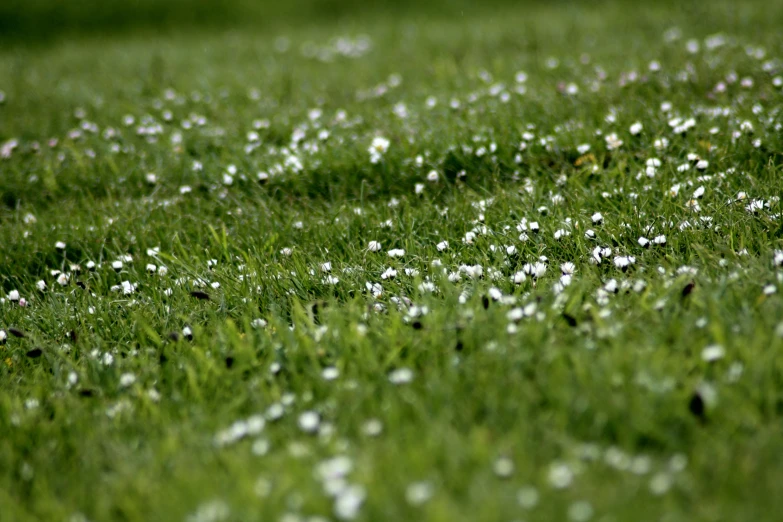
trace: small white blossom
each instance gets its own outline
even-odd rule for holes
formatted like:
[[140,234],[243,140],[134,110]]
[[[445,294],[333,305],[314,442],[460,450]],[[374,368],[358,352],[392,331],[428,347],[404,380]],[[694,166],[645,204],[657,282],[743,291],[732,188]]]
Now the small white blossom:
[[390,144],[389,140],[383,137],[378,136],[373,139],[368,151],[370,155],[370,161],[374,164],[379,163],[388,149]]
[[405,384],[409,383],[413,380],[414,374],[412,370],[408,368],[398,368],[390,373],[388,377],[389,381],[393,384]]
[[701,355],[703,360],[707,362],[713,362],[718,360],[724,357],[725,351],[723,347],[719,345],[711,345],[703,348]]
[[121,388],[126,388],[130,386],[135,383],[136,379],[135,375],[131,373],[123,373],[120,377],[119,383]]
[[298,425],[301,430],[307,433],[311,433],[315,432],[318,428],[320,424],[320,417],[317,412],[310,411],[306,411],[299,415],[298,421]]
[[425,503],[433,496],[434,490],[433,486],[428,482],[417,482],[409,485],[406,491],[406,499],[409,504],[413,506],[418,506]]

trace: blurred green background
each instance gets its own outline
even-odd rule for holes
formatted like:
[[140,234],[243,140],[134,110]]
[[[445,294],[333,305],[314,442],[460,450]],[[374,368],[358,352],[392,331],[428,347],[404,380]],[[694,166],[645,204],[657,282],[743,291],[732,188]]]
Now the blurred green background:
[[[702,11],[706,16],[718,2],[726,8],[727,1],[710,2],[699,0],[657,0],[640,2],[636,0],[280,0],[0,0],[0,43],[29,45],[46,44],[64,37],[100,35],[113,35],[130,32],[192,31],[230,28],[276,32],[295,26],[362,20],[406,17],[469,18],[474,14],[513,9],[517,12],[542,8],[568,11],[574,7],[600,13],[609,3],[613,8],[620,4],[630,10],[655,8],[670,11],[673,18],[686,12],[692,16]],[[732,2],[741,11],[744,1]]]
[[[23,41],[27,43],[47,42],[65,35],[83,34],[106,34],[147,29],[156,31],[207,28],[249,27],[266,28],[361,18],[368,16],[392,16],[411,13],[463,16],[479,9],[486,8],[487,2],[466,0],[189,0],[1,0],[0,5],[0,40]],[[513,0],[489,0],[492,5],[525,3]]]

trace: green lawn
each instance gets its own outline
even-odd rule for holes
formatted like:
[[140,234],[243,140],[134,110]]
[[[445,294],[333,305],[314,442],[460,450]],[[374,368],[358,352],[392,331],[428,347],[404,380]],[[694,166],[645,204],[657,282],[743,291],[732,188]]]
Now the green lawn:
[[0,521],[17,521],[504,521],[778,521],[783,504],[783,285],[783,67],[780,28],[783,4],[759,0],[699,2],[400,3],[290,1],[282,7],[232,0],[213,13],[210,2],[63,3],[63,27],[51,23],[55,1],[14,3],[0,38]]

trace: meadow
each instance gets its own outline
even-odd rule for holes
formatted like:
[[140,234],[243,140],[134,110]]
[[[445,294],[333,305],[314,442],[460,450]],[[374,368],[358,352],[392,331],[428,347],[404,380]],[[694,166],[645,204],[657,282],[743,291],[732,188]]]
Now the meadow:
[[777,521],[783,506],[783,226],[780,197],[783,186],[783,47],[780,37],[783,3],[756,0],[700,2],[376,2],[293,0],[280,5],[247,1],[12,2],[0,5],[0,521],[504,521]]

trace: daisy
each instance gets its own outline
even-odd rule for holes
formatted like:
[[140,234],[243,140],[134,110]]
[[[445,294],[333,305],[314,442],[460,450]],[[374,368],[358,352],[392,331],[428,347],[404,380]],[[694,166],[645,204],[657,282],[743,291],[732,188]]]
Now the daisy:
[[384,137],[378,136],[373,139],[368,151],[370,155],[370,160],[372,164],[376,164],[380,162],[387,151],[390,145],[390,141]]
[[624,142],[620,139],[616,133],[611,133],[605,137],[606,144],[609,150],[614,150],[618,149],[622,146]]

